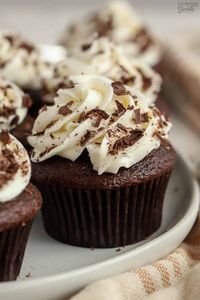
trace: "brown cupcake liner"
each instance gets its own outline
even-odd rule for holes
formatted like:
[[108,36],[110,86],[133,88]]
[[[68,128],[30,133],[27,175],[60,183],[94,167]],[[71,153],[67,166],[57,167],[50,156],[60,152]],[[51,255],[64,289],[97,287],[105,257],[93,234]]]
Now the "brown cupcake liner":
[[16,279],[19,274],[21,267],[28,238],[31,228],[32,224],[32,220],[30,221],[29,221],[25,224],[20,225],[12,229],[10,229],[0,232],[0,281],[7,281],[16,280]]
[[162,176],[146,182],[128,187],[108,190],[98,190],[70,189],[60,186],[55,186],[50,183],[37,184],[43,196],[43,205],[42,212],[44,225],[47,232],[50,236],[59,241],[65,243],[78,246],[99,248],[120,247],[140,241],[146,238],[158,229],[161,223],[164,196],[171,171]]

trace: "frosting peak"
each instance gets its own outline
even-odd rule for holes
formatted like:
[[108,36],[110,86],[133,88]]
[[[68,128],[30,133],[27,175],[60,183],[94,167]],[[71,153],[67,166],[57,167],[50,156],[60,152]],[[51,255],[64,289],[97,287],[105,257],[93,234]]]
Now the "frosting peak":
[[7,80],[0,78],[0,130],[5,129],[10,130],[14,128],[23,121],[27,114],[27,110],[31,105],[31,101],[30,97],[21,90],[18,86],[11,82]]
[[128,168],[142,159],[154,149],[160,147],[160,139],[167,137],[170,125],[155,107],[149,108],[146,99],[138,90],[129,88],[119,81],[113,81],[107,78],[100,76],[70,76],[69,78],[73,85],[71,88],[59,90],[58,94],[52,106],[45,106],[40,112],[35,122],[32,133],[28,140],[32,147],[34,148],[31,157],[34,162],[39,162],[55,155],[58,155],[74,161],[80,156],[84,149],[87,149],[94,169],[100,174],[104,172],[116,173],[122,167]]
[[13,200],[23,191],[29,182],[31,173],[31,166],[30,161],[28,155],[26,151],[20,142],[6,131],[2,130],[0,133],[0,204],[8,201]]
[[0,31],[0,74],[9,80],[13,81],[21,87],[26,88],[40,88],[42,80],[51,76],[52,74],[52,67],[49,63],[44,61],[41,56],[40,50],[17,34],[4,31]]
[[159,62],[161,54],[161,50],[159,45],[152,37],[132,8],[126,1],[113,1],[107,5],[99,12],[89,18],[76,23],[69,28],[63,39],[63,43],[67,46],[69,53],[76,54],[82,47],[82,50],[87,49],[90,44],[97,38],[102,37],[109,37],[114,43],[123,47],[126,54],[132,57],[139,57],[141,58],[150,65],[154,66]]
[[114,44],[108,37],[101,37],[96,39],[78,52],[76,54],[76,58],[69,57],[63,61],[60,62],[55,66],[53,78],[45,80],[44,91],[44,99],[51,103],[59,88],[64,88],[69,86],[69,75],[78,75],[82,74],[97,75],[101,75],[109,78],[115,81],[120,81],[129,86],[137,89],[147,96],[149,103],[153,103],[156,99],[157,95],[160,90],[162,81],[160,75],[156,73],[153,69],[144,62],[137,58],[133,58],[130,60],[124,52],[123,48]]

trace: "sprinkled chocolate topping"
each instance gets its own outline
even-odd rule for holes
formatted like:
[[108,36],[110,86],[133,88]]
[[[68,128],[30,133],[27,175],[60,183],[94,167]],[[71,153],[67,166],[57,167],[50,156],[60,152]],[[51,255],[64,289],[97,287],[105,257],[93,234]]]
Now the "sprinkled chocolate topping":
[[123,151],[124,150],[128,147],[132,146],[133,145],[142,137],[143,133],[143,131],[139,130],[131,130],[127,135],[119,139],[115,142],[113,146],[110,147],[109,153],[113,155],[119,154],[118,153],[119,151]]
[[98,127],[100,124],[102,119],[106,120],[107,118],[108,120],[109,115],[104,111],[100,109],[94,109],[90,111],[86,114],[85,115],[83,118],[83,120],[87,119],[88,118],[93,118],[95,119],[94,126],[94,127]]
[[85,44],[81,46],[82,51],[87,51],[89,48],[90,50],[91,44]]
[[2,105],[4,106],[0,108],[0,116],[7,117],[8,117],[15,114],[16,110],[17,109],[12,107],[8,107],[4,105]]
[[144,52],[152,45],[153,41],[149,33],[146,28],[141,28],[138,32],[136,36],[133,39],[133,41],[137,43],[140,47],[140,53],[143,53]]
[[31,44],[24,41],[20,43],[19,47],[26,50],[29,54],[35,50],[35,47]]
[[121,81],[116,81],[112,83],[113,90],[115,94],[119,96],[128,94],[125,87]]
[[142,86],[142,90],[145,91],[151,87],[152,83],[152,78],[145,76],[145,75],[139,67],[138,69],[137,69],[140,74],[142,77],[143,84]]
[[149,121],[149,117],[147,112],[145,113],[141,113],[140,109],[135,109],[134,112],[134,119],[136,124],[145,123]]
[[80,141],[80,145],[83,146],[87,143],[87,141],[95,135],[95,133],[96,132],[92,131],[87,130],[87,131],[83,137],[82,137]]
[[64,105],[59,108],[58,113],[64,116],[65,116],[71,113],[72,111],[69,109],[68,105]]
[[10,143],[11,142],[8,132],[9,131],[3,130],[0,132],[0,141],[5,145]]
[[115,100],[115,102],[117,106],[117,110],[115,110],[115,112],[111,115],[113,116],[116,117],[114,116],[118,117],[122,116],[126,111],[126,110],[122,104],[117,100]]
[[130,84],[133,85],[135,81],[136,77],[134,76],[127,77],[123,75],[122,75],[120,79],[121,82],[123,82],[123,84],[128,85]]

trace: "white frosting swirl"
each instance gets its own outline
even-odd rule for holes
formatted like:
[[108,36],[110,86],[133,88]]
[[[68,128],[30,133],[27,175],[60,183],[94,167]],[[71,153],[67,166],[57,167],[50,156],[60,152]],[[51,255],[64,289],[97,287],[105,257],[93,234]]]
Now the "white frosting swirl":
[[21,194],[28,184],[30,180],[31,172],[31,165],[29,157],[25,149],[22,145],[16,138],[4,131],[0,131],[0,203],[2,203],[13,200],[19,195]]
[[19,85],[20,87],[25,88],[37,89],[41,87],[42,79],[48,78],[52,76],[52,68],[51,64],[44,61],[41,54],[39,49],[31,44],[27,41],[23,39],[20,35],[4,31],[3,30],[0,34],[0,75],[1,75]]
[[160,138],[166,138],[170,125],[156,108],[152,108],[148,107],[146,99],[139,91],[126,87],[120,82],[114,82],[102,76],[70,76],[70,80],[74,83],[74,87],[66,89],[59,90],[58,95],[55,99],[54,105],[42,109],[39,114],[35,122],[32,133],[28,140],[30,144],[34,149],[31,157],[34,162],[39,162],[56,155],[67,158],[73,161],[78,158],[85,148],[87,150],[94,168],[100,175],[104,172],[116,173],[122,167],[128,168],[142,159],[149,153],[160,146]]
[[31,103],[31,100],[28,95],[27,95],[15,84],[7,80],[0,78],[0,130],[5,129],[10,130],[14,128],[24,120],[27,114],[28,108]]
[[147,31],[143,24],[130,5],[124,1],[113,1],[107,5],[93,17],[78,22],[71,26],[64,35],[62,43],[66,46],[69,52],[74,55],[80,51],[81,46],[89,44],[98,37],[107,36],[115,43],[122,46],[126,55],[133,57],[134,56],[140,58],[152,66],[156,65],[160,61],[161,53],[160,45],[152,38],[151,33]]
[[129,86],[137,89],[147,96],[149,103],[153,103],[155,101],[160,90],[162,81],[160,75],[155,72],[149,65],[137,58],[133,58],[130,60],[124,52],[123,48],[114,44],[108,37],[103,37],[96,39],[90,44],[80,49],[79,53],[77,53],[77,58],[69,57],[63,61],[59,62],[55,67],[53,78],[44,81],[45,87],[44,99],[51,103],[59,88],[63,88],[69,86],[68,76],[73,75],[87,74],[94,75],[101,75],[109,78],[115,81],[120,81]]

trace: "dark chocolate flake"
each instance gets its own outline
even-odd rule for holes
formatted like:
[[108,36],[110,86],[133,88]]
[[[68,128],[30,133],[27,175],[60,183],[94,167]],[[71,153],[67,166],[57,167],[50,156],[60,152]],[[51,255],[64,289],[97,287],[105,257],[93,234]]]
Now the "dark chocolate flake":
[[72,111],[69,109],[68,105],[64,105],[59,108],[58,113],[64,116],[65,116],[71,113]]
[[116,82],[112,82],[112,85],[114,93],[119,96],[128,94],[125,87],[121,81],[114,81]]
[[133,145],[142,137],[143,133],[143,131],[139,130],[131,130],[127,135],[117,140],[109,151],[110,154],[115,155],[120,151],[122,151],[128,147],[132,146]]
[[87,130],[85,134],[81,137],[80,144],[82,146],[84,146],[87,142],[87,141],[93,137],[94,137],[95,133],[96,132],[92,131]]

